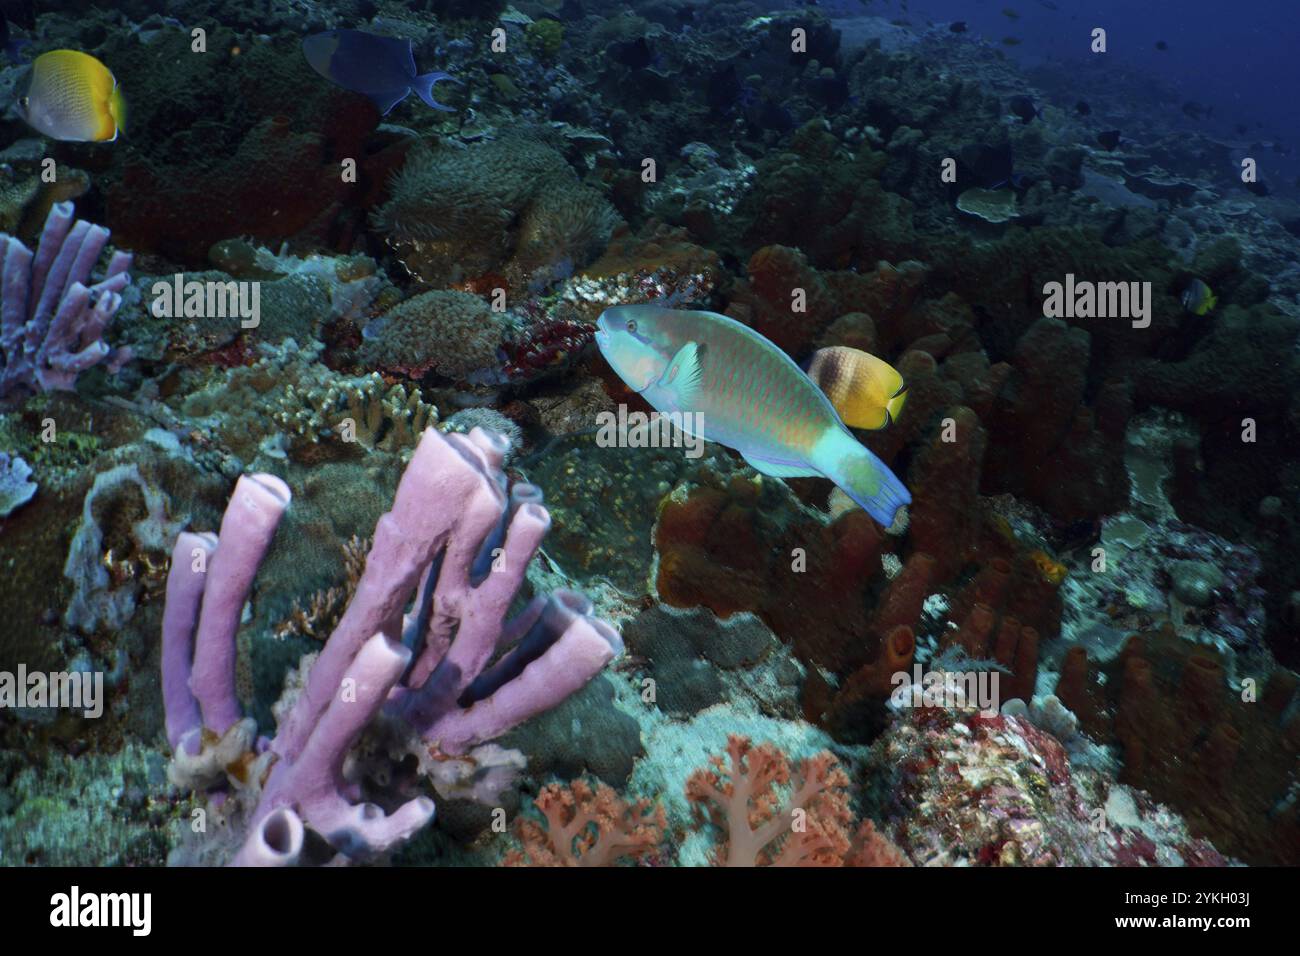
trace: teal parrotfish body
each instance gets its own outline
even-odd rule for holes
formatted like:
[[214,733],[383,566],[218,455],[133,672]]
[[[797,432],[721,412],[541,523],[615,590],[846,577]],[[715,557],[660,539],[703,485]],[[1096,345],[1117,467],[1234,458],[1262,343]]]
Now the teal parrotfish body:
[[853,437],[821,390],[788,355],[763,336],[733,319],[712,312],[676,310],[652,304],[615,306],[604,311],[597,322],[596,342],[605,358],[624,382],[660,413],[697,413],[701,437],[734,448],[759,472],[776,477],[822,476],[831,480],[884,527],[892,525],[899,508],[911,502],[910,494],[888,467]]

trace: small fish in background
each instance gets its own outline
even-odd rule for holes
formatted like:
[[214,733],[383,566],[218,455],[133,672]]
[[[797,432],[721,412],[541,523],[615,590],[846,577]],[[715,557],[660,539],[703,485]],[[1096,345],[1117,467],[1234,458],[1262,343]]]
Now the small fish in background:
[[1016,177],[1014,155],[1009,143],[992,146],[980,142],[963,146],[958,156],[959,170],[958,178],[964,190],[969,184],[988,189],[997,189],[1013,182]]
[[807,373],[832,402],[845,424],[855,428],[874,430],[886,427],[898,419],[906,399],[906,385],[897,370],[879,358],[861,350],[843,346],[819,349],[813,356]]
[[17,112],[22,119],[39,132],[53,139],[70,142],[110,142],[116,139],[125,122],[125,104],[115,78],[109,69],[95,57],[75,50],[56,50],[42,54],[33,61],[29,81],[17,100]]
[[1266,197],[1270,195],[1271,191],[1267,185],[1263,180],[1257,180],[1253,182],[1243,184],[1246,189],[1256,195],[1262,197]]
[[899,510],[912,501],[909,493],[892,471],[850,433],[828,398],[788,355],[765,337],[734,319],[711,312],[668,309],[656,304],[610,307],[599,316],[595,338],[601,353],[624,382],[660,413],[698,413],[682,419],[689,434],[734,448],[760,473],[775,477],[823,476],[833,481],[885,528],[892,525]]
[[753,120],[753,125],[765,130],[773,130],[780,133],[785,133],[794,129],[797,124],[793,114],[783,105],[769,97],[765,97]]
[[1012,36],[1002,38],[1002,43],[1003,45],[1011,47],[1018,46],[1022,42],[1020,38]]
[[1187,312],[1199,316],[1203,316],[1209,313],[1217,303],[1217,298],[1206,283],[1198,278],[1193,278],[1184,289],[1181,295],[1180,300]]
[[968,27],[966,21],[955,21],[950,24],[948,28],[950,32],[959,34],[967,32]]
[[745,88],[733,63],[724,68],[711,74],[706,81],[705,92],[705,100],[712,114],[721,116],[729,113],[741,99],[745,92]]
[[1082,116],[1090,115],[1092,111],[1090,106],[1085,100],[1080,100],[1075,104],[1075,109],[1078,114]]
[[1020,118],[1023,124],[1027,124],[1039,115],[1035,103],[1030,97],[1023,95],[1012,96],[1008,103],[1010,113]]
[[1168,45],[1166,41],[1161,40],[1155,43],[1155,49],[1159,51],[1166,51],[1169,49]]
[[0,0],[0,51],[10,62],[15,64],[25,62],[23,50],[32,44],[30,40],[14,38],[10,31],[10,24],[30,31],[35,29],[35,10],[33,0]]
[[1121,134],[1119,130],[1107,130],[1096,135],[1097,142],[1104,148],[1109,151],[1113,151],[1119,144],[1121,140]]
[[1209,119],[1213,114],[1213,108],[1190,100],[1183,104],[1181,108],[1183,113],[1193,120],[1199,121]]
[[1068,568],[1063,564],[1057,561],[1045,552],[1041,550],[1036,550],[1031,553],[1030,558],[1044,579],[1053,585],[1058,587],[1068,574]]
[[1004,16],[1011,20],[1017,20],[1020,18],[1020,14],[1013,9],[1008,7],[1009,8],[1003,8],[1001,12],[1003,16]]
[[454,113],[455,108],[440,103],[433,96],[434,85],[440,81],[460,82],[446,72],[436,72],[418,75],[410,39],[391,38],[349,29],[336,29],[306,37],[302,43],[304,56],[315,71],[340,87],[367,96],[385,116],[413,91],[431,108]]
[[632,40],[614,42],[607,47],[606,51],[610,58],[632,69],[643,69],[650,66],[654,61],[654,53],[645,37],[642,36]]

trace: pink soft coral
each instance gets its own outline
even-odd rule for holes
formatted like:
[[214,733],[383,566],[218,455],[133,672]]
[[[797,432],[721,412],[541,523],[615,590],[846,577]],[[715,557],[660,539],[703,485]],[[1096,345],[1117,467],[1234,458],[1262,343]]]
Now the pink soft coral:
[[844,861],[844,866],[859,867],[913,867],[911,860],[888,837],[878,831],[871,820],[865,820],[860,826],[852,841],[852,845]]
[[577,780],[569,787],[553,784],[544,787],[535,800],[536,807],[546,819],[546,827],[522,816],[516,821],[516,833],[522,848],[508,853],[502,863],[508,866],[576,866],[591,867],[612,865],[621,858],[634,858],[650,852],[659,846],[665,825],[664,811],[658,805],[651,812],[649,800],[628,806],[608,785]]
[[687,782],[687,798],[693,803],[698,818],[712,823],[725,834],[715,853],[718,866],[839,866],[850,847],[851,814],[848,796],[848,778],[832,755],[826,751],[802,762],[794,774],[787,756],[772,743],[755,746],[748,739],[734,734],[728,738],[729,761],[714,756],[709,767],[696,771]]

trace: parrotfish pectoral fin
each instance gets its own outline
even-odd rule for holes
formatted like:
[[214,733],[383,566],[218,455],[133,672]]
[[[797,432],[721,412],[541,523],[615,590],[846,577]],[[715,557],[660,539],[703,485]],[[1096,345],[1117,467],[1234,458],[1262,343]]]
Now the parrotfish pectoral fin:
[[706,351],[705,347],[692,341],[685,344],[676,354],[657,384],[659,388],[674,395],[676,399],[676,407],[683,411],[692,411],[699,396],[703,370],[702,364]]
[[458,79],[445,72],[435,72],[415,77],[412,87],[420,98],[431,108],[455,113],[456,108],[442,104],[433,97],[433,86],[440,81],[448,81],[460,83]]
[[778,462],[767,459],[758,458],[741,452],[742,456],[749,465],[760,473],[771,477],[784,478],[819,476],[821,472],[806,464]]
[[831,430],[817,443],[813,453],[813,461],[825,466],[818,469],[886,529],[894,523],[898,509],[911,503],[910,493],[892,471],[868,449],[856,441],[847,431]]

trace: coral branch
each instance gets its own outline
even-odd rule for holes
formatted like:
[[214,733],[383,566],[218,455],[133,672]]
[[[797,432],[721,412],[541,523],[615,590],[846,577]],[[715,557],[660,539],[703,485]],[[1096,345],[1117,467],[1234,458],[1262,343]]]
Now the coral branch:
[[[792,774],[788,758],[773,744],[753,746],[748,739],[732,734],[727,743],[728,761],[715,756],[710,767],[696,771],[687,781],[687,797],[695,806],[697,815],[709,821],[726,835],[716,850],[716,863],[726,866],[839,866],[850,845],[849,828],[852,819],[848,804],[848,779],[832,755],[824,752],[802,762],[797,774]],[[790,795],[783,801],[780,794],[788,790]]]
[[624,858],[635,858],[651,852],[661,843],[666,822],[662,806],[651,811],[649,800],[628,806],[610,786],[599,782],[594,786],[580,779],[568,787],[552,783],[540,792],[534,803],[547,822],[545,827],[526,817],[516,820],[516,832],[522,848],[508,852],[502,863],[508,866],[609,866]]

